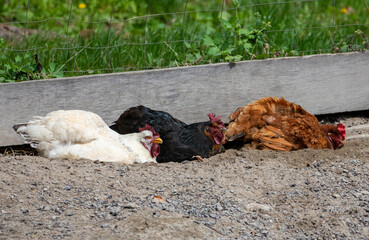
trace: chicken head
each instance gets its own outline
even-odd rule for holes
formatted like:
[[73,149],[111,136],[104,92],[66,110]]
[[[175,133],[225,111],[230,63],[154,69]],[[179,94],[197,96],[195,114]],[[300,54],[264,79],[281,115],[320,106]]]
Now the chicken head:
[[160,152],[160,148],[159,144],[163,143],[162,139],[161,139],[159,134],[155,132],[153,128],[150,125],[146,124],[145,127],[139,129],[139,130],[141,134],[141,138],[140,140],[143,145],[150,153],[152,157],[152,158],[156,158],[159,154]]

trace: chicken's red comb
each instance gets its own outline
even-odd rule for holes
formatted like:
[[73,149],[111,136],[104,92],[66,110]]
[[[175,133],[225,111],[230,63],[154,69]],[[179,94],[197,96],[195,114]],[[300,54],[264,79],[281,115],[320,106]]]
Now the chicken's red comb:
[[224,127],[224,124],[220,117],[221,116],[218,116],[214,113],[209,113],[208,116],[211,121],[216,123],[221,126]]
[[339,123],[337,124],[337,128],[343,138],[344,141],[346,133],[345,126],[343,124]]
[[148,124],[144,124],[146,125],[142,128],[139,128],[140,133],[141,132],[147,130],[152,132],[154,137],[156,137],[154,138],[160,137],[159,133],[156,133],[154,129]]

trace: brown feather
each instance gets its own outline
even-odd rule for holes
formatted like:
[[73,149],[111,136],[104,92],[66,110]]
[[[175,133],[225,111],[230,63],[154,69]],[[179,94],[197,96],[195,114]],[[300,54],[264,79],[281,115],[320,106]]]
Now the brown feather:
[[[305,148],[313,148],[318,149],[329,148],[333,148],[327,134],[329,132],[338,131],[336,126],[330,126],[331,128],[321,126],[315,116],[307,112],[299,105],[286,101],[283,97],[279,99],[275,97],[265,97],[249,104],[242,108],[238,108],[235,112],[230,115],[230,122],[227,127],[226,136],[228,140],[234,140],[234,136],[243,136],[244,142],[251,142],[254,148],[287,151]],[[327,129],[323,131],[322,128]]]

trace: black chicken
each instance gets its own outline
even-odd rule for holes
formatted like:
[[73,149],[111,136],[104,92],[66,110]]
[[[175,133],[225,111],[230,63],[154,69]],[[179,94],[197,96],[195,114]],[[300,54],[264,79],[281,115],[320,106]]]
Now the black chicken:
[[125,111],[119,118],[110,128],[121,134],[137,132],[139,128],[147,124],[153,127],[155,131],[159,133],[163,141],[159,155],[156,160],[159,162],[170,162],[168,161],[180,162],[192,159],[195,157],[208,157],[224,151],[224,147],[221,143],[224,137],[225,130],[225,126],[221,119],[214,114],[208,114],[210,121],[195,123],[189,125],[173,117],[169,113],[162,111],[156,111],[141,105],[142,106],[133,107]]

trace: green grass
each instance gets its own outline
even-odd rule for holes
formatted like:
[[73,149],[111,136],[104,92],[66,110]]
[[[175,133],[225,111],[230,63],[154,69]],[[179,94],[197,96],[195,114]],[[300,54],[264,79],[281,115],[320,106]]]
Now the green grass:
[[[73,1],[72,9],[68,1],[44,0],[0,1],[0,19],[2,23],[19,22],[11,24],[22,29],[35,29],[38,33],[26,36],[6,37],[4,42],[0,44],[0,82],[18,81],[52,77],[83,75],[202,64],[218,62],[256,59],[269,57],[302,55],[332,52],[342,52],[360,50],[368,47],[369,26],[368,9],[365,1],[348,0],[344,1],[287,1],[269,0],[247,1],[228,1],[222,6],[223,1],[176,0],[168,1],[117,1],[99,0]],[[37,53],[43,68],[42,72],[36,71],[36,63],[33,56]],[[78,8],[79,3],[85,3],[87,8]],[[271,27],[263,30],[262,26],[269,23]],[[247,36],[243,33],[252,31],[256,32]],[[210,38],[214,44],[204,41]],[[152,16],[145,17],[147,13]],[[220,18],[224,20],[222,25]]]

